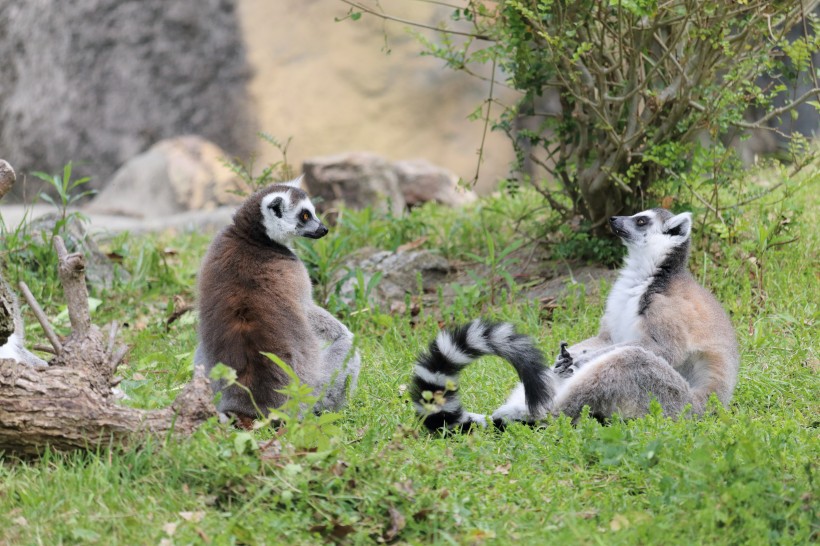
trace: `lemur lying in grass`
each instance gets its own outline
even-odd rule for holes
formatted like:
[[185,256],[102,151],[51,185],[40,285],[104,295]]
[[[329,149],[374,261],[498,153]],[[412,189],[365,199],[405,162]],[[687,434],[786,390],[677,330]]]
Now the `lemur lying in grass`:
[[493,354],[509,360],[521,379],[506,402],[491,415],[497,425],[512,421],[534,422],[550,414],[565,414],[577,420],[584,406],[589,406],[591,415],[604,420],[616,413],[625,418],[644,416],[653,397],[659,402],[665,414],[676,416],[690,403],[695,414],[702,413],[709,396],[714,393],[725,406],[729,403],[737,380],[739,357],[735,331],[720,303],[692,277],[687,268],[692,220],[690,212],[676,215],[664,209],[652,209],[627,217],[611,217],[610,226],[628,249],[625,263],[608,297],[598,335],[571,346],[562,345],[552,368],[546,367],[543,356],[529,337],[516,333],[511,324],[476,321],[451,330],[443,330],[416,363],[410,396],[429,430],[469,428],[474,425],[486,426],[485,416],[465,411],[457,395],[458,373],[479,356]]

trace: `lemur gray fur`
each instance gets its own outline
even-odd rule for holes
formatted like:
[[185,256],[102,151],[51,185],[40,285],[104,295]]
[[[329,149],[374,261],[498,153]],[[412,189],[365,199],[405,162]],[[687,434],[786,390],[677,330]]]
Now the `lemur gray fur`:
[[[536,421],[550,414],[565,414],[576,420],[587,405],[591,415],[603,420],[616,413],[625,418],[644,416],[653,396],[667,415],[676,416],[690,403],[694,414],[701,414],[713,392],[724,406],[730,402],[737,379],[739,356],[735,331],[720,303],[692,277],[687,268],[692,221],[690,212],[675,215],[664,209],[652,209],[627,217],[611,217],[609,226],[629,250],[623,268],[610,293],[598,335],[569,347],[563,342],[553,368],[546,368],[531,341],[515,336],[515,343],[504,346],[497,331],[513,332],[511,325],[488,325],[478,320],[456,330],[442,331],[418,361],[411,391],[418,412],[429,429],[463,429],[476,424],[485,427],[486,417],[464,411],[455,391],[446,388],[457,383],[458,372],[480,355],[493,353],[511,360],[526,358],[526,366],[514,364],[521,380],[505,403],[491,415],[496,425],[512,421]],[[426,392],[443,392],[444,404],[434,404],[424,398]]]
[[18,362],[34,366],[48,366],[46,362],[29,351],[24,346],[24,326],[17,299],[6,281],[0,275],[0,318],[0,324],[13,327],[10,332],[4,328],[0,329],[0,359],[11,359]]
[[261,352],[273,353],[290,365],[301,380],[323,395],[315,410],[337,410],[345,404],[347,395],[355,389],[360,367],[360,358],[353,346],[353,335],[342,323],[313,301],[311,282],[304,264],[292,251],[292,242],[296,237],[321,238],[329,231],[316,216],[313,205],[297,180],[272,185],[253,194],[238,209],[231,224],[214,239],[202,263],[199,278],[199,343],[193,360],[208,373],[219,362],[236,370],[238,382],[250,390],[253,400],[238,385],[226,386],[224,381],[214,381],[213,389],[223,394],[216,407],[221,413],[233,415],[242,421],[259,417],[254,404],[265,413],[283,404],[287,397],[276,391],[290,382],[284,372]]

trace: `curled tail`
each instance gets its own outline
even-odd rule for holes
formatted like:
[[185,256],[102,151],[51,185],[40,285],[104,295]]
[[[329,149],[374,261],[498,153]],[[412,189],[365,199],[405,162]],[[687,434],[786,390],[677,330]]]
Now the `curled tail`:
[[491,323],[480,320],[475,320],[467,324],[450,330],[442,330],[430,345],[428,351],[420,355],[417,361],[410,391],[410,395],[417,412],[424,420],[425,426],[433,432],[442,428],[455,429],[467,429],[476,424],[486,426],[485,416],[466,412],[458,396],[458,376],[463,369],[477,358],[487,355],[496,355],[508,361],[517,371],[524,392],[526,420],[534,420],[543,417],[550,408],[554,392],[550,375],[541,352],[530,337],[516,332],[510,323]]

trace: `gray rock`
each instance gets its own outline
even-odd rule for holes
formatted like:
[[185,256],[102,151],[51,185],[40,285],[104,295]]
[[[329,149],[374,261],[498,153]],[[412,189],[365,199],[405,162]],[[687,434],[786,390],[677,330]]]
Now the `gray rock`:
[[[367,284],[374,275],[381,273],[382,277],[376,286],[372,295],[375,300],[389,309],[396,302],[404,302],[405,294],[417,294],[419,286],[418,278],[421,274],[421,288],[423,293],[434,293],[439,285],[446,281],[450,270],[450,264],[444,257],[427,250],[398,252],[380,251],[371,248],[362,250],[351,258],[345,266],[349,271],[362,270],[364,280]],[[343,298],[349,302],[353,300],[357,280],[353,277],[347,279],[342,285],[340,292]]]
[[341,202],[350,207],[358,209],[373,206],[376,210],[389,211],[397,215],[401,214],[405,207],[405,200],[399,188],[398,178],[391,164],[378,155],[366,152],[355,152],[309,159],[303,163],[304,185],[312,196],[321,198],[320,209],[325,210]]
[[0,159],[0,200],[12,189],[16,180],[16,176],[14,171],[10,164],[7,161]]
[[[135,234],[139,234],[172,230],[183,232],[215,232],[231,223],[236,206],[222,206],[212,210],[190,211],[162,217],[142,218],[111,214],[101,214],[69,208],[68,213],[83,212],[88,220],[85,224],[87,232],[98,240],[125,231]],[[33,219],[53,211],[54,206],[41,204],[31,206],[16,204],[0,206],[0,225],[5,225],[7,229],[12,230]]]
[[[57,173],[68,160],[74,161],[76,176],[91,175],[93,188],[100,188],[117,167],[162,138],[183,134],[200,134],[233,154],[245,156],[255,147],[253,124],[247,110],[249,99],[246,86],[250,73],[236,12],[237,0],[73,0],[0,1],[0,149],[21,173],[34,169]],[[14,193],[19,196],[23,188],[15,188]]]
[[610,285],[617,279],[618,271],[599,266],[590,266],[582,265],[574,269],[568,269],[566,273],[550,279],[526,289],[524,293],[525,297],[530,300],[551,301],[561,301],[574,286],[583,286],[587,295],[597,294],[601,281],[606,280]]
[[422,159],[397,161],[393,165],[398,178],[400,188],[408,207],[432,201],[451,206],[459,206],[473,202],[478,199],[476,193],[471,190],[459,186],[459,177],[450,171]]
[[213,210],[220,206],[240,204],[250,190],[224,163],[228,155],[214,144],[197,136],[184,136],[161,141],[144,153],[132,158],[119,169],[111,181],[85,209],[90,212],[123,215],[141,218],[158,218],[189,211]]

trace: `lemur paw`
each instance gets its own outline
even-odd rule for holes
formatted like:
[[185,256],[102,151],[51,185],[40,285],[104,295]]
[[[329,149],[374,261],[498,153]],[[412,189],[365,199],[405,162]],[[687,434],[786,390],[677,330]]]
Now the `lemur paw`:
[[493,412],[491,418],[494,423],[503,423],[508,424],[512,422],[531,422],[535,420],[530,413],[526,405],[521,405],[512,403],[503,405]]
[[568,343],[563,340],[560,344],[560,351],[556,359],[553,371],[560,375],[571,374],[573,370],[572,369],[574,362],[572,356],[567,349]]

